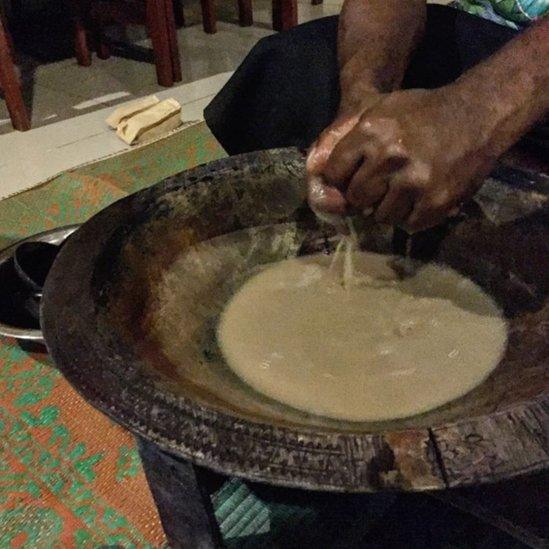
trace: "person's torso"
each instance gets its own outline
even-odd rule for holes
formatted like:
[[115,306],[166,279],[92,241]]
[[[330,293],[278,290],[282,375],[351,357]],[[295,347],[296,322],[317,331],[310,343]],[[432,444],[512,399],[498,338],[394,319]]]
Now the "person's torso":
[[454,3],[455,6],[468,12],[515,28],[518,28],[528,24],[545,15],[549,15],[549,0],[456,0]]

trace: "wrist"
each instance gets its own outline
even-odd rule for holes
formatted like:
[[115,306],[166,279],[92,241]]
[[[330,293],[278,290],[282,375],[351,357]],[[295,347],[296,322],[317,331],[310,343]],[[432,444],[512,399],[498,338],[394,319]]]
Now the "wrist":
[[379,92],[374,93],[360,93],[350,96],[342,96],[338,110],[338,116],[343,116],[360,115],[366,110],[370,108],[381,100],[382,96]]
[[379,101],[383,95],[376,87],[371,85],[366,79],[362,81],[356,81],[351,84],[341,86],[341,96],[338,114],[355,114],[360,113],[369,108]]
[[513,108],[503,108],[494,93],[485,88],[478,78],[466,74],[441,90],[446,107],[454,112],[454,126],[456,130],[456,139],[474,140],[478,158],[484,158],[487,163],[496,159],[513,143],[508,143],[510,134],[515,132],[512,128],[514,122],[512,114]]
[[339,81],[341,94],[340,105],[340,112],[357,112],[365,102],[366,106],[383,93],[376,81],[375,76],[372,71],[357,63],[357,57],[355,56],[342,65],[340,69]]
[[497,88],[497,82],[493,81],[493,86],[484,86],[472,78],[458,83],[455,87],[454,94],[458,97],[456,110],[459,118],[458,125],[461,125],[466,134],[474,135],[478,157],[483,158],[486,163],[494,162],[520,139],[536,121],[537,116],[533,114],[533,104],[528,98],[505,92],[505,84],[500,84],[501,94]]

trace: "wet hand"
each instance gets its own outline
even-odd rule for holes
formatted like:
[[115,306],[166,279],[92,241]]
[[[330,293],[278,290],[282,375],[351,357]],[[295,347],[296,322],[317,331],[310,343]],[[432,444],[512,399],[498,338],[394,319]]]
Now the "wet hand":
[[470,98],[463,96],[451,86],[434,90],[409,90],[390,93],[360,113],[338,118],[320,137],[311,150],[307,164],[309,179],[309,201],[316,211],[341,214],[354,210],[370,212],[373,206],[378,222],[398,224],[410,231],[418,231],[435,225],[456,212],[462,202],[474,194],[495,160],[482,145],[490,142],[487,107],[471,105]]

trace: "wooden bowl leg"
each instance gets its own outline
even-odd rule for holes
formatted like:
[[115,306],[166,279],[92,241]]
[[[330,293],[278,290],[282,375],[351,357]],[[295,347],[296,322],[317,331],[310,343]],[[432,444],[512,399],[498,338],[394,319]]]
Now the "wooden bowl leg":
[[142,439],[138,439],[140,455],[148,482],[159,513],[162,524],[170,545],[174,549],[194,548],[213,549],[222,547],[221,535],[215,518],[208,488],[209,471],[163,452],[155,445]]

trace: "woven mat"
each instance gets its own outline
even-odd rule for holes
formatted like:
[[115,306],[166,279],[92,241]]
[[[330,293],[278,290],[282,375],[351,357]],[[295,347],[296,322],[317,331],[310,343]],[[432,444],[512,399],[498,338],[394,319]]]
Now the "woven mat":
[[[55,369],[47,355],[26,353],[13,341],[0,338],[0,547],[97,547],[103,545],[120,545],[126,547],[159,547],[166,541],[143,473],[133,438],[125,431],[87,405]],[[28,235],[69,224],[82,222],[112,202],[175,173],[225,155],[203,123],[144,148],[66,172],[41,186],[0,202],[0,247],[4,247]]]
[[[27,353],[12,340],[0,339],[0,547],[162,547],[166,540],[144,476],[133,437],[89,406],[58,373],[47,355]],[[251,487],[232,478],[213,497],[216,516],[228,547],[401,547],[419,546],[442,547],[508,547],[509,539],[473,518],[422,496],[379,495],[348,499],[338,507],[332,500],[325,505],[289,504],[265,499]],[[223,156],[223,151],[203,123],[150,146],[69,171],[39,187],[0,202],[0,247],[4,247],[26,236],[63,225],[82,222],[112,202],[175,173]]]

